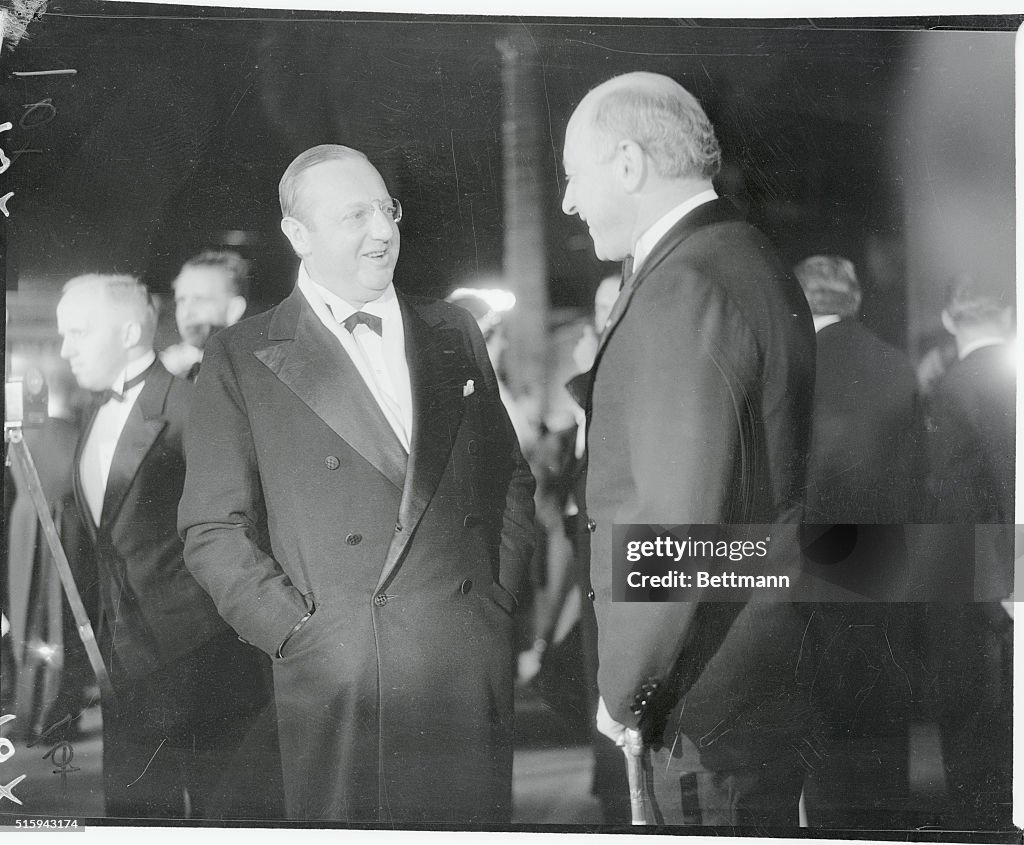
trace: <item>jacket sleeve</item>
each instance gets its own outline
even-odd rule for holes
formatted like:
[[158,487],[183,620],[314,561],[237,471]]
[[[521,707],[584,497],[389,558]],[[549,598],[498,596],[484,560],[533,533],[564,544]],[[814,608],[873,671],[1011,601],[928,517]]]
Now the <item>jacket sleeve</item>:
[[259,469],[246,401],[228,353],[216,335],[207,347],[185,434],[186,478],[178,515],[178,528],[185,542],[185,564],[199,583],[211,595],[221,616],[243,638],[272,656],[308,608],[302,595],[269,552],[266,527],[266,515]]

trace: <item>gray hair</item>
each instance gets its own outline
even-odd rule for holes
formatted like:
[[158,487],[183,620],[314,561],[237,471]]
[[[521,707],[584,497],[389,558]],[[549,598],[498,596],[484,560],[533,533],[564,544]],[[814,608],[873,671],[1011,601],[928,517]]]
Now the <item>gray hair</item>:
[[279,183],[279,200],[283,217],[299,217],[301,202],[301,177],[308,170],[320,164],[332,161],[346,161],[355,158],[369,161],[363,152],[342,145],[334,144],[323,144],[311,148],[298,155],[287,167]]
[[844,319],[858,316],[861,303],[861,290],[853,262],[838,256],[818,255],[804,259],[794,269],[794,273],[802,288],[814,316],[835,314]]
[[968,274],[961,274],[952,278],[947,288],[945,309],[955,326],[979,325],[999,323],[1005,319],[1012,300],[1004,290],[999,289],[996,285],[981,283]]
[[712,125],[697,99],[671,78],[658,74],[637,72],[615,77],[590,93],[595,99],[591,126],[607,141],[609,156],[620,140],[634,140],[650,157],[656,170],[663,178],[694,178],[711,179],[719,172],[721,165],[721,150]]
[[100,290],[111,305],[127,312],[129,316],[140,324],[141,330],[140,345],[151,346],[155,335],[159,308],[157,301],[146,285],[135,276],[124,274],[103,274],[93,273],[73,277],[65,283],[62,290],[64,294],[83,287],[91,287]]

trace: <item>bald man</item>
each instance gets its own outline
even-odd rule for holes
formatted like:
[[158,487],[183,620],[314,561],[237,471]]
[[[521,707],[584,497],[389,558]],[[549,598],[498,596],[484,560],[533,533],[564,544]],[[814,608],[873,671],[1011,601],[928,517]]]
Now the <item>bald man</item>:
[[[793,687],[793,663],[800,646],[801,620],[787,603],[712,603],[693,589],[693,602],[613,602],[612,533],[614,524],[771,523],[776,539],[800,520],[814,375],[814,332],[806,301],[764,235],[740,220],[736,208],[716,195],[712,182],[722,159],[713,128],[697,100],[671,78],[651,73],[630,73],[604,82],[586,95],[569,120],[563,154],[567,182],[562,211],[586,222],[599,260],[626,260],[622,289],[605,324],[582,402],[587,412],[588,469],[584,520],[591,534],[590,576],[599,632],[599,729],[620,743],[626,727],[640,728],[653,752],[654,820],[666,823],[796,825],[801,779],[799,766],[807,703]],[[772,542],[779,564],[791,563],[780,543]]]
[[[176,532],[176,513],[184,479],[182,438],[192,385],[167,373],[152,351],[158,311],[146,287],[132,276],[88,275],[69,280],[56,309],[62,352],[80,386],[98,395],[74,459],[75,496],[96,561],[100,596],[98,639],[117,696],[103,702],[103,773],[107,816],[141,818],[199,818],[211,814],[231,762],[252,721],[269,701],[269,691],[260,674],[259,652],[240,642],[183,564],[183,545]],[[255,790],[248,796],[254,803],[240,813],[259,817],[267,796]]]

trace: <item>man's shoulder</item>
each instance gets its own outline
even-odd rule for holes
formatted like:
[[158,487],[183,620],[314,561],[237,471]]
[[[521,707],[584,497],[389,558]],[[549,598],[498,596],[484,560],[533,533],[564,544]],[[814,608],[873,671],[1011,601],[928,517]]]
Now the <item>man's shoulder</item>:
[[465,324],[467,317],[471,317],[468,311],[460,306],[438,298],[403,293],[399,296],[407,305],[411,309],[429,322],[441,322],[456,323],[461,325]]
[[206,366],[211,355],[215,357],[222,350],[230,357],[240,354],[245,354],[266,346],[271,334],[271,328],[277,314],[283,310],[291,297],[266,310],[246,318],[233,325],[221,329],[210,339],[205,350],[203,366]]
[[825,327],[817,335],[817,345],[820,352],[845,359],[851,356],[857,357],[855,362],[914,379],[913,368],[909,358],[904,351],[886,341],[855,319],[844,319],[836,323]]

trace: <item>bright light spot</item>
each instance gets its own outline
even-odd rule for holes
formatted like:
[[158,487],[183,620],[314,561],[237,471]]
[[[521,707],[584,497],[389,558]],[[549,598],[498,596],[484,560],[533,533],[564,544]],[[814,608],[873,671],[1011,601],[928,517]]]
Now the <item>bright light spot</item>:
[[516,305],[516,297],[511,291],[495,288],[490,289],[461,287],[454,290],[448,297],[449,301],[472,296],[479,298],[492,310],[499,313],[509,311]]

